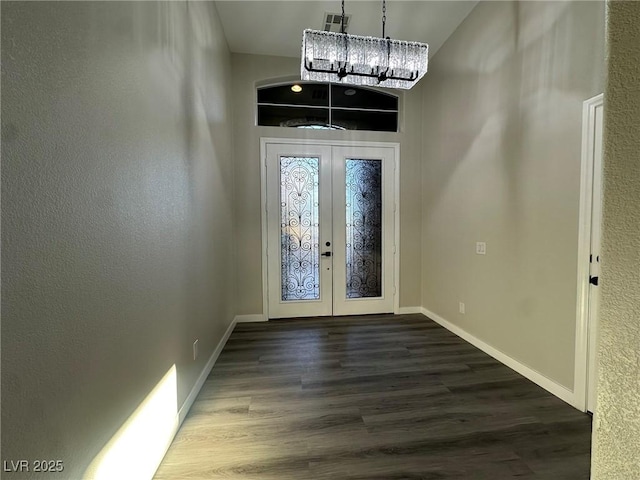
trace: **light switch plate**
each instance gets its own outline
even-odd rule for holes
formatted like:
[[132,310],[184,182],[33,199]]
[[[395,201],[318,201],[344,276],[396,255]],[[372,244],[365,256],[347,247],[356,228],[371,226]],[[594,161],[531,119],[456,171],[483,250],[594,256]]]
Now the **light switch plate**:
[[476,242],[476,254],[483,255],[487,254],[486,253],[486,243],[484,242]]

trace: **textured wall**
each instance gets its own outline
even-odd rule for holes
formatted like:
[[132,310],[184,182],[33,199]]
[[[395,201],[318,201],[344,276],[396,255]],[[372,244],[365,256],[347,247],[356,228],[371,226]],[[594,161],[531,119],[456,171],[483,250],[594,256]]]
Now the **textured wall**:
[[[229,54],[213,4],[173,2],[2,2],[2,460],[63,459],[66,471],[53,478],[79,479],[90,461],[174,363],[177,368],[177,403],[181,405],[233,317],[233,240],[231,212],[233,175],[231,152]],[[200,358],[193,362],[192,341],[200,339]],[[20,477],[4,473],[3,478]]]
[[[602,91],[604,63],[604,4],[600,2],[480,2],[436,55],[423,86],[423,198],[422,305],[505,353],[572,390],[573,386],[576,300],[578,222],[581,146],[582,102]],[[487,242],[487,255],[475,255],[475,241]],[[459,314],[458,302],[466,303],[466,315]]]
[[640,133],[640,2],[608,2],[607,24],[608,40],[607,50],[608,78],[605,94],[605,132],[602,289],[600,321],[598,398],[594,422],[592,478],[598,480],[624,480],[640,478]]
[[235,133],[236,197],[234,212],[238,234],[237,279],[237,306],[239,314],[254,314],[262,312],[261,234],[260,137],[305,138],[312,143],[313,139],[400,142],[400,306],[420,306],[420,128],[421,122],[420,109],[422,93],[418,87],[406,92],[403,99],[401,133],[348,131],[316,131],[287,128],[256,126],[256,84],[273,79],[299,79],[300,59],[251,55],[232,54],[234,86],[234,123]]

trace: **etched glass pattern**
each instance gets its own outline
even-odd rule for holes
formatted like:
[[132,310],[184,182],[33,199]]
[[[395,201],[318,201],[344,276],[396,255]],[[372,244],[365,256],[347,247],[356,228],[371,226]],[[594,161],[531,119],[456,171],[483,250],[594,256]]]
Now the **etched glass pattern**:
[[320,298],[319,283],[319,194],[318,188],[319,158],[297,157],[289,157],[281,156],[280,163],[281,241],[281,287],[282,301],[316,300]]
[[346,298],[382,297],[382,162],[378,160],[346,159]]

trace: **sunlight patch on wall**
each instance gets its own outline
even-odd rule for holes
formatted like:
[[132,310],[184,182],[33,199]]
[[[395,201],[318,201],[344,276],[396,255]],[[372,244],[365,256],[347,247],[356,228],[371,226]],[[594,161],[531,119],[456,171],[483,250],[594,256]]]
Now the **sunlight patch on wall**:
[[151,479],[169,447],[178,428],[177,386],[176,368],[174,364],[144,400],[94,459],[85,473],[84,478],[94,480],[130,479],[140,480]]

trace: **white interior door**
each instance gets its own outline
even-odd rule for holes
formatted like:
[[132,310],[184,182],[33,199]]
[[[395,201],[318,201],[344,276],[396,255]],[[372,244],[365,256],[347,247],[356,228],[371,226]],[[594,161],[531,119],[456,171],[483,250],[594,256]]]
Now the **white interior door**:
[[269,318],[278,318],[394,312],[394,178],[395,150],[390,147],[341,147],[325,145],[309,145],[266,143],[267,291]]
[[588,344],[588,372],[587,411],[595,412],[597,393],[597,379],[598,375],[597,348],[598,329],[599,325],[598,319],[600,295],[599,281],[600,275],[601,232],[602,212],[602,172],[603,164],[602,160],[603,154],[602,136],[603,130],[603,105],[599,104],[594,110],[595,116],[593,142],[593,187],[591,217],[591,240],[589,297]]

